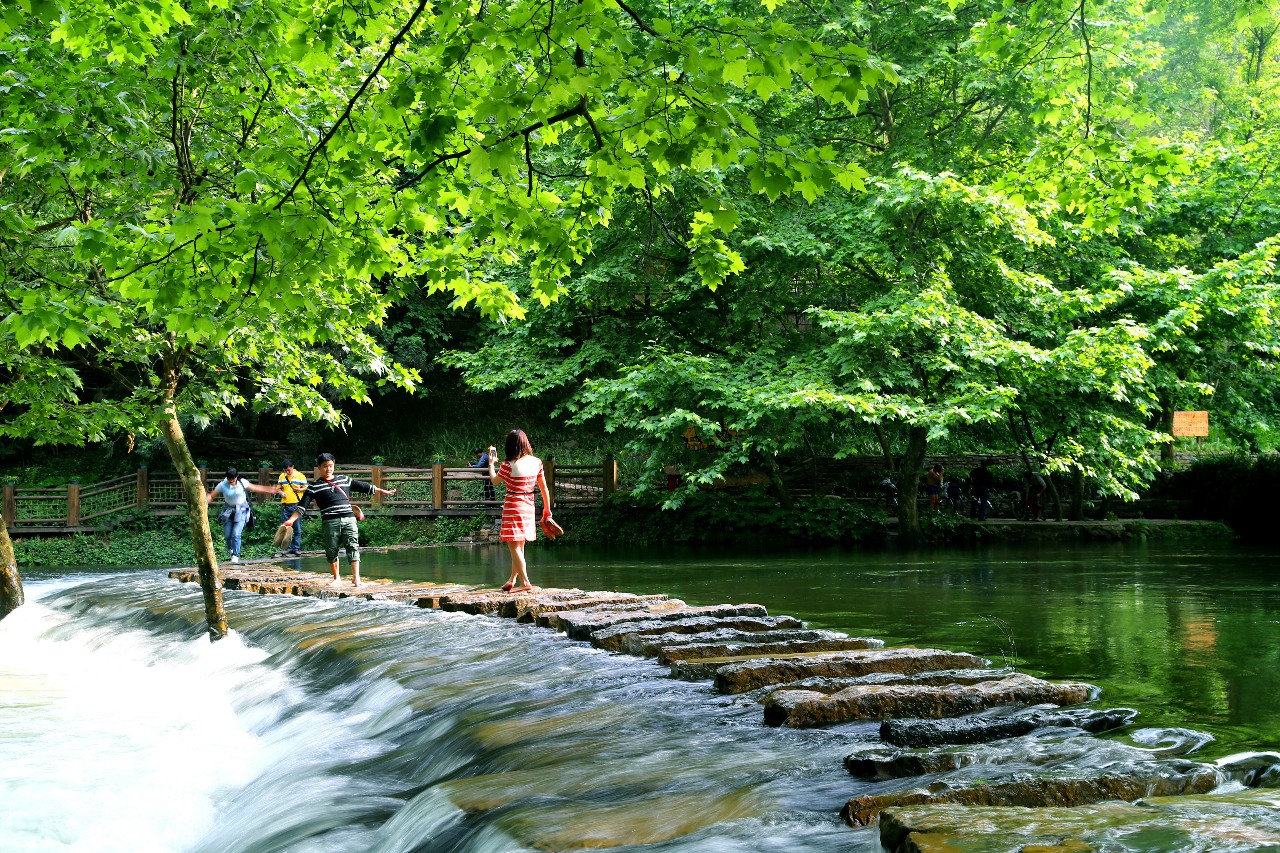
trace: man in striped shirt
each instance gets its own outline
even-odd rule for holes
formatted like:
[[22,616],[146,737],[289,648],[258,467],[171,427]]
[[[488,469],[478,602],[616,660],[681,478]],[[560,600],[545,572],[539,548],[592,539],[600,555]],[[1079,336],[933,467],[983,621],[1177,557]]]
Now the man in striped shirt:
[[335,459],[331,453],[321,453],[315,462],[318,479],[311,481],[298,506],[298,511],[285,524],[291,527],[314,501],[320,512],[325,551],[333,576],[334,585],[340,585],[339,551],[345,549],[351,567],[354,586],[360,586],[358,528],[356,519],[363,516],[350,502],[351,491],[367,494],[394,494],[395,489],[383,489],[365,481],[353,480],[348,476],[334,473]]

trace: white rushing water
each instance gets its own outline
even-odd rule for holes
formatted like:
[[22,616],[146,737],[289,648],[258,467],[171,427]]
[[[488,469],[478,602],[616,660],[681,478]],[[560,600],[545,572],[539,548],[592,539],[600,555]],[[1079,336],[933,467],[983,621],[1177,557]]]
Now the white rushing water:
[[278,678],[260,663],[265,655],[237,640],[213,645],[202,638],[179,643],[143,631],[77,624],[74,616],[41,604],[41,598],[67,584],[28,584],[28,602],[0,623],[0,840],[2,851],[89,851],[143,853],[180,850],[192,844],[212,825],[218,793],[244,784],[259,773],[266,755],[231,699],[249,689],[278,690]]
[[[202,631],[198,590],[152,573],[27,582],[27,603],[0,623],[0,850],[4,853],[266,853],[270,851],[471,851],[481,853],[595,845],[596,836],[665,842],[663,849],[745,853],[757,850],[875,850],[874,832],[851,833],[834,814],[847,785],[836,753],[789,755],[797,740],[761,731],[755,709],[744,706],[729,727],[699,686],[670,681],[653,665],[599,652],[560,636],[501,620],[348,602],[228,595],[230,616],[244,631],[212,645]],[[786,800],[809,796],[817,784],[820,818]]]

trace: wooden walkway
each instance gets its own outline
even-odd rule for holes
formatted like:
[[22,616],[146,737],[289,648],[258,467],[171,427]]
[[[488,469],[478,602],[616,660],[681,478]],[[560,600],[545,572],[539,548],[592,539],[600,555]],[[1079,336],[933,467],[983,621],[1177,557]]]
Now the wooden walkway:
[[[106,532],[131,513],[142,512],[159,517],[187,514],[180,480],[176,472],[152,471],[142,466],[136,472],[103,482],[84,485],[75,480],[60,488],[22,487],[11,481],[0,486],[0,510],[11,535],[63,535]],[[499,516],[505,487],[484,488],[485,477],[477,467],[449,467],[438,463],[426,469],[382,466],[338,466],[337,472],[395,491],[395,495],[352,495],[353,502],[366,511],[398,517],[428,517]],[[553,508],[599,506],[619,489],[618,463],[610,456],[598,465],[571,465],[545,461],[545,474]],[[241,476],[260,485],[274,487],[280,472],[266,466],[256,472],[244,471]],[[222,473],[200,468],[200,477],[207,491],[222,480]],[[251,493],[251,501],[262,509],[276,505],[275,499]],[[210,509],[215,515],[220,505]]]

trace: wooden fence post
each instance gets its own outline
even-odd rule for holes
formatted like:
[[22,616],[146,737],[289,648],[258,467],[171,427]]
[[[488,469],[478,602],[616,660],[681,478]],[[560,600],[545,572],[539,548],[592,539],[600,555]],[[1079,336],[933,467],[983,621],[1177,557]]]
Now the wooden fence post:
[[[374,486],[381,489],[385,488],[385,480],[384,467],[379,464],[374,464],[371,469],[371,481]],[[375,507],[381,507],[383,503],[382,495],[376,491],[372,497],[372,502]]]
[[[266,464],[260,465],[258,477],[258,484],[264,486],[274,486],[271,475],[273,470]],[[251,500],[255,500],[253,492],[246,495]],[[262,503],[262,497],[257,497],[256,501]]]
[[605,456],[603,471],[603,495],[606,500],[616,492],[618,487],[618,464],[616,458],[611,454]]
[[551,508],[555,508],[557,499],[556,488],[556,478],[555,474],[556,468],[556,464],[553,458],[549,458],[544,465],[544,476],[547,484],[548,492],[551,502]]
[[436,461],[432,467],[432,498],[433,508],[438,510],[444,508],[446,495],[445,482],[445,471],[443,461]]
[[16,518],[16,484],[12,482],[6,482],[3,486],[3,495],[2,508],[3,516],[6,526],[11,528],[15,524]]
[[80,500],[80,485],[78,480],[73,480],[67,484],[67,511],[66,522],[68,527],[78,527],[80,524],[81,509]]
[[145,508],[149,503],[149,472],[147,466],[143,464],[137,469],[136,492],[136,507],[141,508]]

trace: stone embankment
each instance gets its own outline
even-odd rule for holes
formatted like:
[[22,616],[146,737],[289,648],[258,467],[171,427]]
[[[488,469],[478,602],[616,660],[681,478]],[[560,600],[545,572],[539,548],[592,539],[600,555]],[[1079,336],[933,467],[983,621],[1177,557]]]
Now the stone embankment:
[[[1123,761],[1101,761],[1095,771],[1008,773],[1001,779],[981,778],[969,783],[951,777],[975,765],[998,767],[1003,759],[947,747],[956,744],[996,744],[1044,731],[1073,732],[1079,738],[1129,724],[1137,713],[1129,709],[1061,709],[1097,698],[1097,689],[1085,683],[1048,681],[1009,670],[989,668],[989,662],[969,653],[909,647],[886,648],[881,640],[810,628],[794,617],[769,615],[763,606],[752,604],[693,606],[667,596],[557,589],[512,593],[463,585],[367,581],[359,587],[333,585],[328,576],[288,570],[243,568],[218,572],[225,588],[247,592],[388,601],[534,624],[609,651],[654,658],[679,679],[708,681],[716,692],[758,700],[764,725],[797,728],[876,723],[882,747],[849,755],[844,762],[860,791],[879,784],[894,788],[880,793],[858,793],[843,806],[842,815],[854,827],[881,821],[881,843],[890,851],[967,849],[977,825],[955,817],[956,807],[991,810],[1016,806],[1042,811],[1157,796],[1202,795],[1229,780],[1246,786],[1272,783],[1280,772],[1280,756],[1263,755],[1221,766],[1165,757],[1157,750],[1130,749]],[[937,776],[946,780],[903,791],[897,779]],[[196,570],[178,570],[169,575],[184,582],[199,582]],[[1097,750],[1119,748],[1096,740]]]

